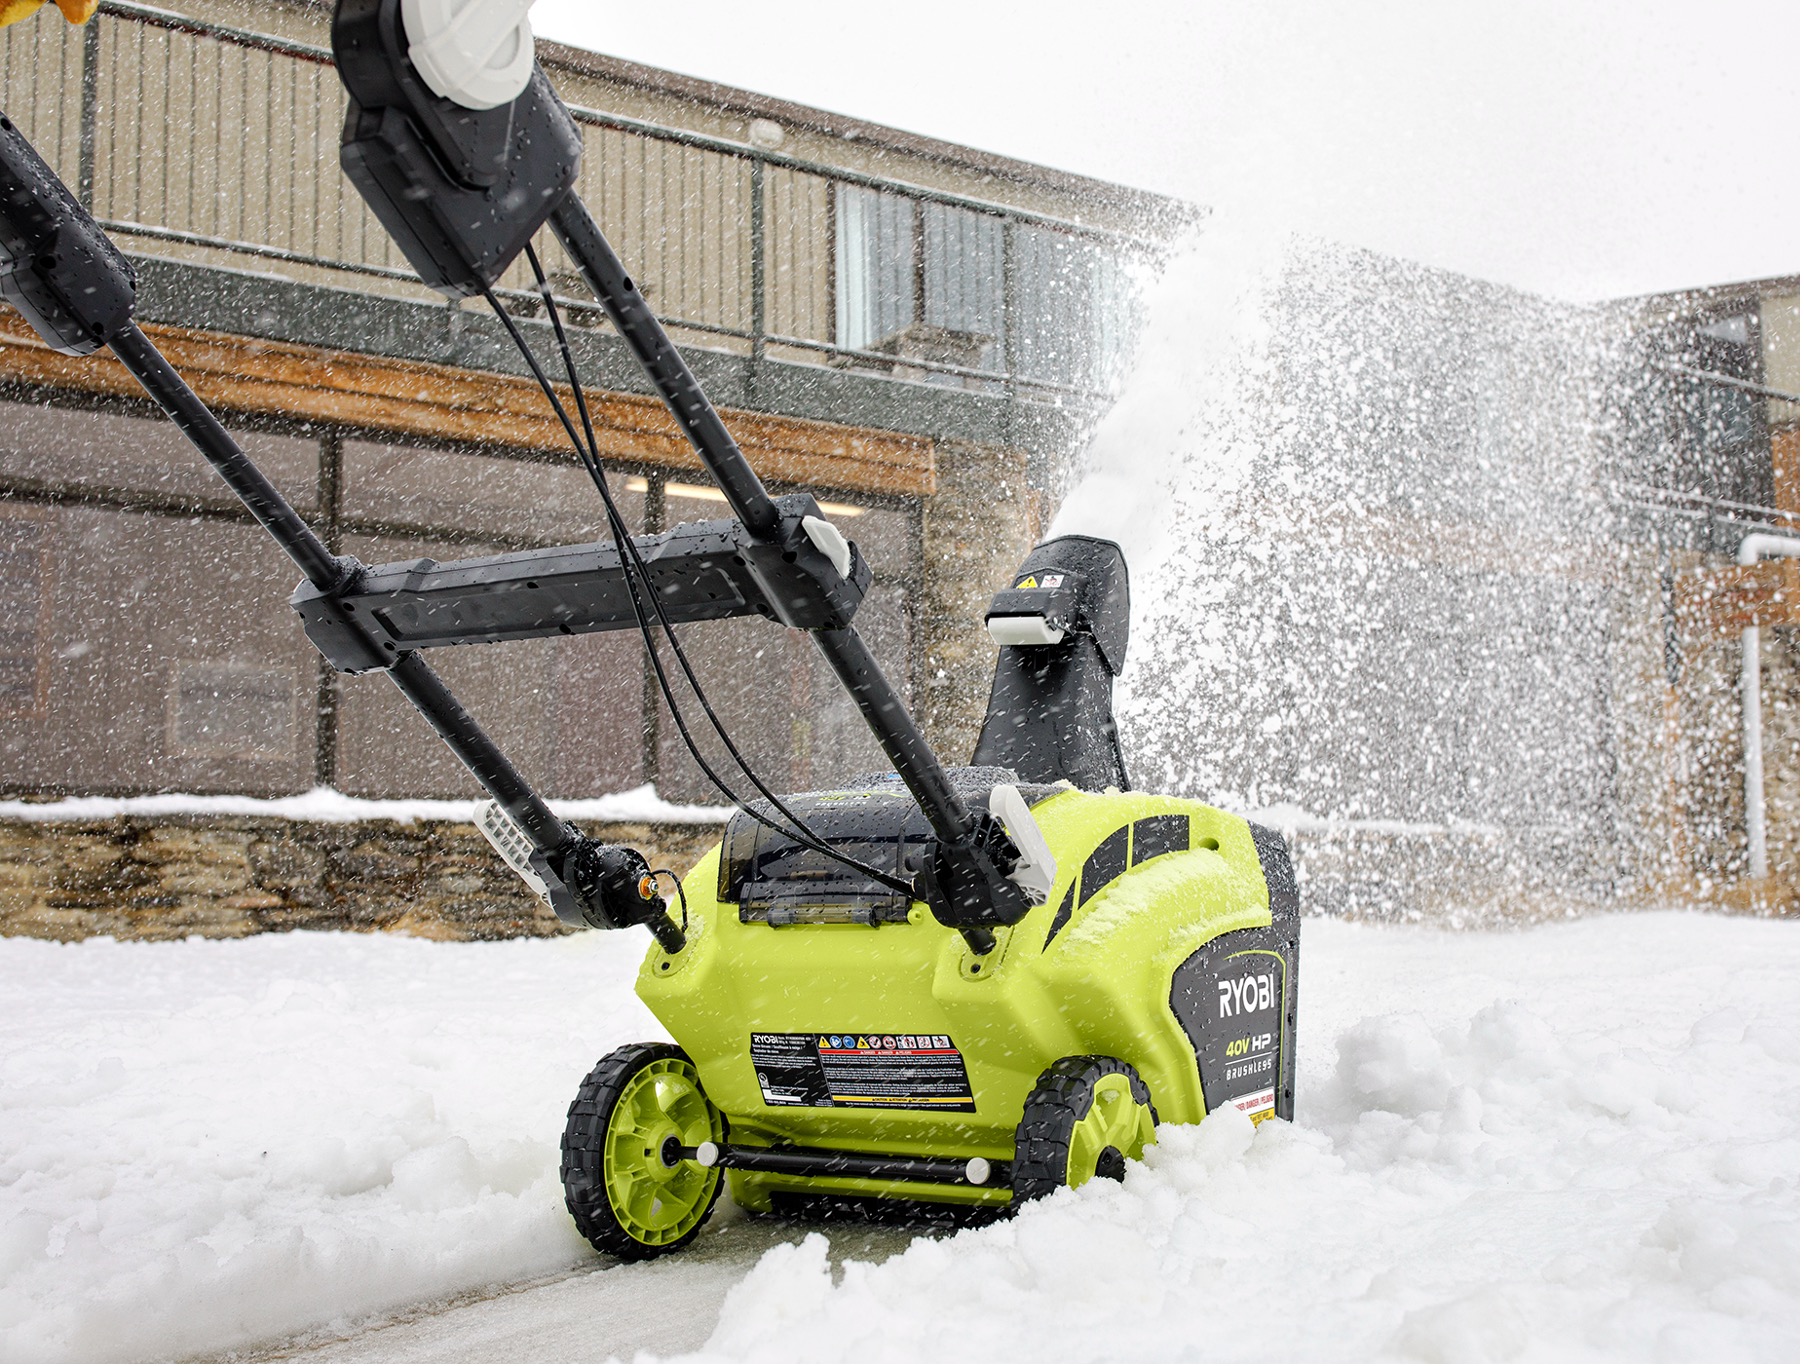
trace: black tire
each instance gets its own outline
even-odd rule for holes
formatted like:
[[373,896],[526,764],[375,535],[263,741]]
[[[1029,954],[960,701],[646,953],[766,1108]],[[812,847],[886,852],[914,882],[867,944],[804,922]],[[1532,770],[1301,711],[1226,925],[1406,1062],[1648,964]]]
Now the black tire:
[[[1122,1180],[1127,1160],[1136,1160],[1153,1140],[1152,1131],[1158,1120],[1148,1089],[1132,1065],[1112,1057],[1088,1055],[1063,1058],[1046,1069],[1028,1098],[1017,1130],[1012,1182],[1015,1208],[1067,1185],[1080,1185],[1094,1176]],[[1093,1140],[1099,1137],[1115,1139],[1098,1148]],[[1092,1113],[1100,1102],[1107,1113]],[[1080,1138],[1076,1152],[1073,1148],[1074,1133]]]
[[599,1251],[634,1262],[678,1251],[694,1240],[712,1211],[723,1184],[721,1171],[679,1158],[670,1162],[673,1147],[725,1141],[725,1120],[703,1091],[690,1058],[676,1045],[643,1043],[624,1046],[605,1056],[585,1078],[569,1110],[562,1142],[561,1174],[568,1209],[579,1231]]

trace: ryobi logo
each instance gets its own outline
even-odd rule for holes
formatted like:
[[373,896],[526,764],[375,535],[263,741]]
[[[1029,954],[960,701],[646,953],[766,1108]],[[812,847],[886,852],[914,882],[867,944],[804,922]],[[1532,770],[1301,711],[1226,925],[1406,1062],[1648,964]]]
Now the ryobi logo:
[[1218,980],[1219,1002],[1219,1019],[1258,1010],[1268,1010],[1275,1007],[1278,997],[1276,973],[1268,972],[1247,975],[1237,979]]

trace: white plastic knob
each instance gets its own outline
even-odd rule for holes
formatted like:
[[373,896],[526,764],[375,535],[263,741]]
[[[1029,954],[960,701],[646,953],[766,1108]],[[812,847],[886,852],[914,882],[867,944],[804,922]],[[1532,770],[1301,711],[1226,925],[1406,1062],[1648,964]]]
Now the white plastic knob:
[[510,103],[522,93],[530,80],[534,58],[533,36],[528,15],[533,0],[402,0],[402,17],[412,63],[428,87],[441,96],[469,109],[484,110]]
[[711,1141],[704,1141],[696,1146],[695,1157],[697,1164],[705,1168],[711,1168],[717,1164],[720,1154],[719,1146]]
[[1004,784],[992,789],[990,797],[990,813],[1002,823],[1021,856],[1020,862],[1009,876],[1038,905],[1046,900],[1057,877],[1056,858],[1017,787]]
[[840,577],[844,578],[849,575],[851,567],[851,552],[849,544],[841,532],[831,522],[812,516],[803,516],[802,529],[808,538],[833,564]]
[[992,1167],[988,1160],[980,1156],[969,1159],[965,1166],[965,1176],[968,1183],[975,1186],[980,1186],[989,1181],[992,1171]]

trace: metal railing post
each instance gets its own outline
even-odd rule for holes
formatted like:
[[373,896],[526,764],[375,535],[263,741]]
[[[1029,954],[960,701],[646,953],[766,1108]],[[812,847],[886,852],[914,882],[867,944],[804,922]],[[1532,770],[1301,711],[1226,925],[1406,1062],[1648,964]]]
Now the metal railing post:
[[[336,788],[338,781],[337,746],[339,728],[340,687],[337,672],[323,656],[317,662],[315,693],[315,733],[314,778],[316,787]],[[341,515],[343,472],[343,438],[338,432],[329,432],[321,439],[316,487],[317,520],[319,533],[328,550],[335,555],[342,553]]]
[[78,176],[76,190],[78,202],[89,212],[95,211],[99,69],[101,54],[100,45],[101,15],[94,15],[82,29],[82,63],[80,92]]
[[1005,375],[1004,392],[1008,401],[1005,416],[1006,439],[1013,445],[1027,445],[1021,404],[1022,386],[1022,349],[1020,331],[1023,310],[1020,305],[1019,234],[1025,230],[1018,219],[1004,218],[1002,263],[1003,351],[1001,367]]
[[766,167],[762,156],[752,159],[750,172],[751,214],[750,228],[751,356],[754,372],[764,359],[767,333],[766,307],[766,214],[765,199]]

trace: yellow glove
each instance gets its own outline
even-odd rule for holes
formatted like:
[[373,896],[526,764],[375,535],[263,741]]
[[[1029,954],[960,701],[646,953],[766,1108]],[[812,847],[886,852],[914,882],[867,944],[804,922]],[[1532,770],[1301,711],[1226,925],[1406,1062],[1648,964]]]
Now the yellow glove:
[[[0,0],[0,28],[15,23],[33,14],[44,4],[46,0]],[[57,7],[67,21],[73,24],[84,24],[96,11],[100,0],[56,0]]]

